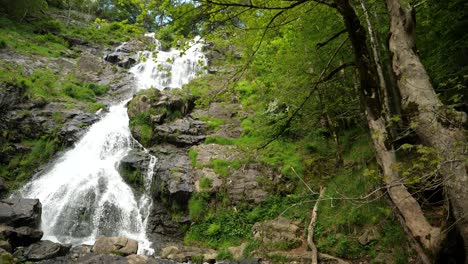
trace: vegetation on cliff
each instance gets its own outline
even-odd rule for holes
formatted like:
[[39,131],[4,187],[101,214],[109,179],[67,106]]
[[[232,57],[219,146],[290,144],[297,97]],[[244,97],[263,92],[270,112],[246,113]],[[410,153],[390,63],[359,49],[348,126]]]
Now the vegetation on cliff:
[[[136,96],[129,106],[130,125],[134,136],[145,146],[172,162],[168,149],[182,157],[161,178],[155,192],[169,213],[169,220],[182,230],[185,244],[217,249],[219,259],[233,258],[232,247],[245,245],[244,257],[264,255],[278,262],[288,262],[294,249],[309,250],[305,240],[312,209],[318,201],[318,216],[314,225],[313,240],[318,251],[346,259],[406,263],[419,259],[428,263],[449,257],[462,264],[468,255],[467,188],[463,184],[466,174],[467,49],[467,5],[462,0],[444,1],[351,1],[335,0],[261,1],[176,1],[162,0],[140,1],[79,1],[35,0],[27,7],[24,1],[3,1],[2,11],[9,16],[0,18],[0,50],[2,54],[12,53],[36,59],[76,59],[82,54],[74,45],[111,45],[140,36],[146,30],[155,30],[164,48],[179,44],[178,40],[201,34],[209,44],[210,74],[194,80],[175,95],[182,98],[176,107],[150,105],[149,109],[137,108],[142,99],[159,101],[159,91],[149,90]],[[108,86],[81,79],[75,72],[20,67],[11,61],[2,59],[0,73],[1,90],[12,87],[20,93],[18,102],[41,106],[54,102],[92,112],[104,106],[96,99],[106,93]],[[58,127],[32,136],[26,125],[20,134],[2,127],[0,176],[14,184],[25,180],[37,166],[45,162],[61,147],[62,141],[54,132],[61,127],[62,117],[56,114]],[[300,222],[302,243],[259,240],[252,231],[258,225],[276,219],[280,216]],[[74,23],[75,9],[89,14],[87,24]],[[143,183],[136,170],[127,175],[136,188]],[[25,109],[14,115],[20,123],[32,113]],[[175,189],[167,183],[175,179],[183,183]],[[324,195],[318,200],[320,187],[327,187]],[[174,128],[172,135],[167,135],[167,128]],[[44,16],[48,5],[51,16]]]

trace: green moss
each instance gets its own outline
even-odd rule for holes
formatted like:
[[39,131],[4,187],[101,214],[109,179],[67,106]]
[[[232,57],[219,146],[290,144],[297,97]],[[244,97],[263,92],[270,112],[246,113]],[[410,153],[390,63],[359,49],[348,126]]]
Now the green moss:
[[222,247],[218,253],[218,255],[216,257],[217,260],[231,260],[233,259],[233,255],[232,254],[228,249],[228,247]]
[[205,122],[208,126],[211,129],[215,131],[219,129],[220,127],[221,126],[225,124],[225,120],[218,118],[206,116],[202,116],[204,117],[200,117],[200,120]]
[[201,178],[203,179],[200,179],[199,185],[201,189],[208,189],[212,187],[212,184],[213,180],[209,178],[205,177]]
[[202,220],[206,212],[207,200],[207,194],[201,193],[195,193],[191,198],[188,203],[189,215],[192,220],[193,221],[197,222]]
[[216,143],[214,144],[225,145],[231,145],[235,144],[235,140],[227,138],[216,136],[210,136],[205,139],[205,144]]
[[144,146],[149,146],[152,140],[153,135],[153,131],[152,127],[146,124],[143,124],[139,126],[140,128],[140,141],[143,145]]
[[197,167],[197,162],[198,152],[194,149],[190,149],[188,153],[188,155],[191,161],[192,167]]
[[122,165],[124,166],[120,166],[119,172],[122,177],[125,181],[126,182],[131,185],[135,188],[141,191],[144,187],[144,176],[140,168],[135,168],[130,166]]

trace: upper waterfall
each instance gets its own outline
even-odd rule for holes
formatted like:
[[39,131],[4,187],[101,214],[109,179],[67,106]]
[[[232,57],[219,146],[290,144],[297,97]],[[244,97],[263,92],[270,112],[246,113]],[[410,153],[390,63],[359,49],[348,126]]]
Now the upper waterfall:
[[[29,198],[39,198],[43,206],[42,225],[45,239],[64,243],[81,244],[92,244],[97,236],[125,236],[139,241],[139,253],[152,253],[151,244],[146,237],[146,224],[152,202],[149,193],[156,157],[151,157],[146,174],[145,186],[146,192],[137,200],[132,190],[124,181],[120,175],[118,169],[121,160],[137,145],[141,147],[131,136],[129,128],[129,119],[127,115],[126,104],[130,98],[110,107],[109,112],[98,122],[91,126],[85,135],[69,150],[56,160],[53,166],[27,184],[19,191],[19,195]],[[143,59],[129,71],[136,75],[138,90],[153,86],[159,89],[169,88],[179,88],[205,70],[206,60],[201,50],[201,40],[198,38],[190,43],[190,48],[184,52],[174,49],[167,51],[142,51],[140,55]]]
[[[188,42],[188,50],[181,50],[173,48],[168,51],[162,51],[158,42],[158,47],[156,51],[144,51],[139,54],[141,59],[139,64],[133,67],[130,71],[136,75],[138,82],[138,87],[141,89],[152,87],[159,89],[167,88],[178,88],[187,83],[198,75],[206,72],[205,67],[207,64],[207,60],[202,51],[203,45],[203,40],[199,37],[195,37],[192,41]],[[154,33],[146,34],[147,37],[154,37]]]

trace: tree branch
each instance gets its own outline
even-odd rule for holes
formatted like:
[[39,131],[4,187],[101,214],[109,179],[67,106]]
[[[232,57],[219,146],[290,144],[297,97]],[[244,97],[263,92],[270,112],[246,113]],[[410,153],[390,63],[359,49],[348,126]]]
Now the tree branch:
[[[323,82],[317,81],[319,82],[315,82],[312,88],[307,96],[298,107],[287,120],[285,124],[281,127],[280,132],[276,134],[273,138],[266,143],[257,149],[262,149],[266,147],[281,136],[290,125],[292,121],[304,106],[306,103],[312,96],[317,89],[318,85]],[[330,66],[332,62],[337,55],[348,39],[349,38],[346,38],[335,51],[335,52],[332,56],[328,62],[326,66],[321,73],[319,77],[319,80],[321,80],[326,72]]]
[[341,35],[347,32],[347,31],[348,30],[344,29],[340,31],[327,40],[323,42],[321,42],[316,45],[317,49],[319,49],[324,46],[331,42],[332,41],[337,38]]

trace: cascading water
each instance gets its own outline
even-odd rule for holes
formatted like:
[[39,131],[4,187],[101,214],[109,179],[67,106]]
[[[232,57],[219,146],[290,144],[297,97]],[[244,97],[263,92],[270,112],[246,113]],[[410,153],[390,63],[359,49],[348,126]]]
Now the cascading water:
[[[66,243],[79,244],[92,244],[97,236],[125,236],[139,241],[139,253],[152,254],[151,245],[147,238],[145,230],[152,203],[149,193],[154,167],[157,161],[155,157],[151,156],[144,184],[146,190],[137,201],[132,189],[124,182],[117,169],[120,162],[137,143],[131,136],[125,104],[131,99],[128,99],[111,107],[109,111],[99,122],[95,123],[75,146],[56,161],[53,167],[27,184],[24,188],[19,191],[20,197],[39,198],[43,206],[42,221],[42,228],[45,239]],[[161,89],[168,87],[173,88],[180,87],[202,72],[206,63],[206,59],[201,51],[201,43],[192,42],[190,48],[184,52],[174,49],[167,52],[162,51],[152,52],[146,51],[139,54],[145,58],[130,70],[135,74],[138,83],[138,89],[144,89],[152,86]]]

